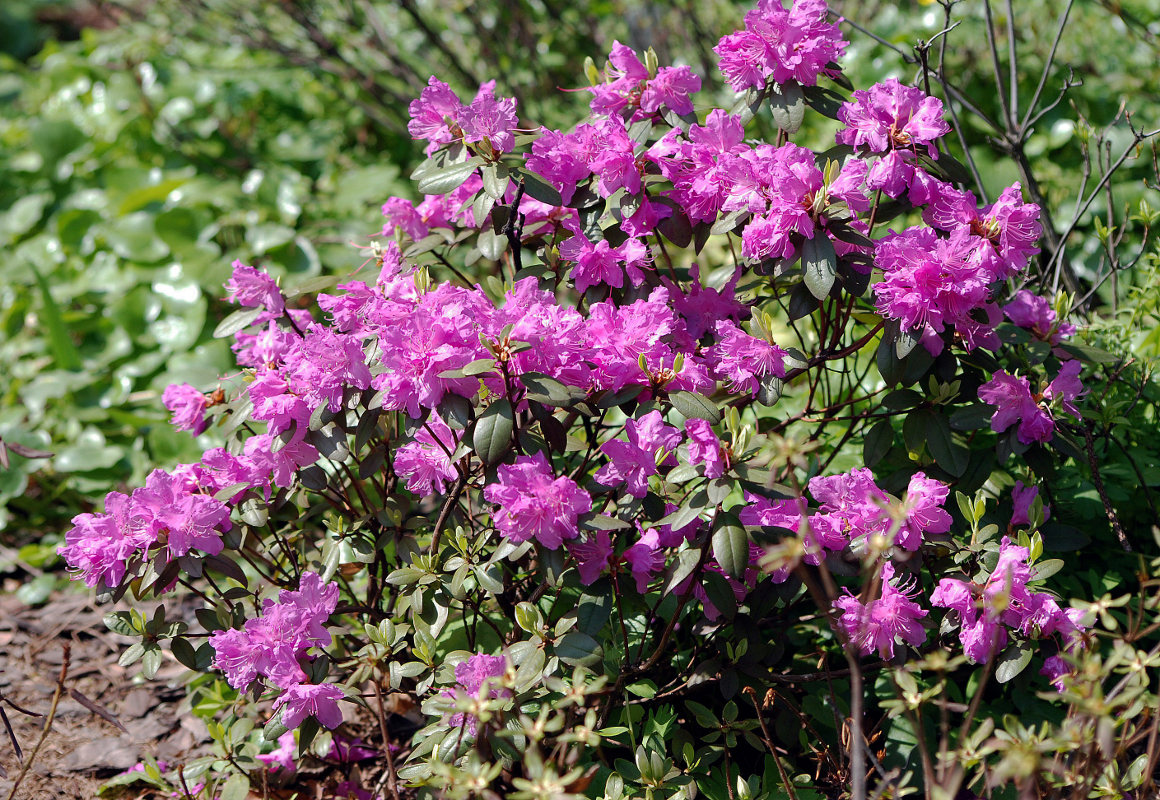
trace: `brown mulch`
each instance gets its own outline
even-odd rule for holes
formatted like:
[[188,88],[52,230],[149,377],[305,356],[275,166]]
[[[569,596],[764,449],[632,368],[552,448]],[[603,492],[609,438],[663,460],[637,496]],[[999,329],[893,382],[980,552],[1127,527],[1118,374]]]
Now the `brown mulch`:
[[[177,714],[184,692],[179,681],[185,670],[168,656],[155,681],[134,683],[141,666],[119,667],[116,659],[132,640],[110,632],[101,621],[107,609],[97,606],[90,593],[64,590],[39,609],[26,607],[11,592],[20,584],[12,579],[0,588],[0,695],[3,709],[27,761],[42,732],[45,718],[28,716],[12,706],[47,716],[61,671],[65,643],[70,647],[70,663],[53,724],[15,796],[21,800],[38,800],[94,798],[104,780],[139,763],[147,753],[160,760],[180,761],[201,755],[201,745],[208,739],[204,725],[190,714]],[[22,765],[7,734],[0,727],[0,800],[7,798]]]

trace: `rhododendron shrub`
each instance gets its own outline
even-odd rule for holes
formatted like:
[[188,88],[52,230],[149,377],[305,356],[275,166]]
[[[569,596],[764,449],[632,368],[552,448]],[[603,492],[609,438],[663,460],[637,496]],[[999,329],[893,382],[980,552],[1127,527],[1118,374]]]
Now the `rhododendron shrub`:
[[[200,462],[154,472],[142,488],[109,495],[104,510],[78,515],[61,551],[79,578],[113,596],[194,593],[197,623],[118,612],[109,624],[143,639],[127,657],[155,673],[163,648],[196,673],[190,703],[215,721],[230,757],[200,764],[236,784],[264,763],[284,779],[318,736],[361,735],[382,779],[358,790],[391,793],[462,786],[497,796],[651,796],[644,786],[713,792],[735,764],[754,773],[810,775],[828,792],[865,791],[866,737],[899,715],[863,696],[870,672],[906,675],[936,661],[965,682],[1021,679],[1030,692],[1066,690],[1093,623],[1054,590],[1045,551],[1071,545],[1053,533],[1039,486],[1079,450],[1089,351],[1068,343],[1078,332],[1034,282],[1040,212],[1014,184],[988,205],[959,182],[943,102],[897,79],[842,95],[843,34],[821,0],[763,0],[717,47],[722,75],[700,75],[614,43],[605,72],[592,71],[591,116],[565,131],[538,127],[490,80],[467,102],[435,76],[410,107],[410,131],[430,156],[412,175],[425,200],[384,199],[384,227],[363,270],[345,280],[285,288],[258,267],[235,263],[226,296],[239,306],[216,330],[233,342],[240,370],[214,386],[175,386],[163,396],[176,428],[215,437]],[[836,121],[836,139],[815,150],[793,141],[807,112]],[[768,115],[779,129],[770,143],[750,138],[753,115]],[[746,94],[730,108],[713,107],[725,84]],[[916,755],[887,749],[874,757],[904,767]],[[226,735],[243,718],[261,728]]]

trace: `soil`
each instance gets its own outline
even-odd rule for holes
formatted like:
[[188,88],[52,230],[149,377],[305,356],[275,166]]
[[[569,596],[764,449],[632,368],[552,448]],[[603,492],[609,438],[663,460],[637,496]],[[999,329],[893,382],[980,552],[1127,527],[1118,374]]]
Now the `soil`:
[[[107,610],[97,606],[89,593],[64,590],[40,608],[27,608],[10,592],[14,587],[5,585],[0,593],[0,706],[29,768],[16,793],[18,800],[37,800],[94,798],[105,779],[138,764],[146,754],[165,761],[187,760],[203,753],[208,736],[203,723],[190,715],[177,713],[184,692],[179,681],[185,669],[171,659],[164,663],[156,679],[145,684],[134,679],[140,665],[122,668],[116,660],[131,640],[108,631],[101,619]],[[7,798],[22,766],[9,736],[0,729],[0,800]],[[69,665],[64,673],[63,690],[53,722],[38,751],[34,753],[62,671],[67,646]]]

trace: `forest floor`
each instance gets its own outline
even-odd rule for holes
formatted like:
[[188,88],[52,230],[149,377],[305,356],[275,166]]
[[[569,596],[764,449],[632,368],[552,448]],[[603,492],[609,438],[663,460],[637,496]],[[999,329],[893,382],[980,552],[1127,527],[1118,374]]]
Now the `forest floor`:
[[[25,762],[31,762],[13,800],[34,800],[95,798],[103,781],[140,763],[147,754],[161,761],[185,760],[200,754],[208,737],[204,724],[191,714],[178,712],[185,693],[179,679],[186,670],[170,658],[163,665],[155,680],[142,684],[134,679],[141,666],[120,667],[116,660],[131,640],[108,631],[91,593],[68,590],[56,593],[50,602],[34,609],[26,606],[4,586],[0,594],[0,706],[10,726],[10,736],[0,730],[0,800],[6,800]],[[63,688],[50,729],[33,755],[59,683]],[[24,753],[18,759],[13,739]]]

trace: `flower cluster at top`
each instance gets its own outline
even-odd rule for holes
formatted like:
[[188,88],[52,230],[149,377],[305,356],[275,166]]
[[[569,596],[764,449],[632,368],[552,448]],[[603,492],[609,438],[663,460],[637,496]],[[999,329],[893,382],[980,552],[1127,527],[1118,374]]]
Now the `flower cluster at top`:
[[[928,353],[998,347],[1003,317],[1050,347],[1063,365],[1044,386],[996,367],[977,397],[996,408],[990,426],[1028,445],[1051,440],[1059,411],[1078,417],[1080,363],[1067,360],[1066,338],[1075,332],[1044,299],[1022,290],[1000,306],[1007,285],[1038,251],[1039,211],[1015,184],[982,208],[972,193],[946,181],[937,141],[948,132],[940,101],[893,79],[855,94],[838,112],[841,159],[820,164],[815,152],[797,145],[746,142],[746,118],[715,108],[693,123],[688,117],[701,81],[688,67],[657,67],[617,42],[603,83],[591,87],[593,117],[569,131],[542,129],[526,154],[515,153],[515,100],[497,98],[491,81],[467,104],[435,77],[411,106],[410,133],[441,160],[474,152],[460,186],[417,203],[393,197],[383,205],[385,244],[377,248],[376,273],[317,296],[318,313],[289,306],[277,282],[266,272],[236,261],[226,293],[246,311],[231,344],[243,375],[225,413],[241,417],[229,446],[208,448],[198,463],[152,473],[142,489],[108,495],[104,512],[78,515],[60,552],[86,584],[116,587],[157,554],[169,561],[222,553],[239,499],[284,496],[308,467],[330,476],[351,448],[320,453],[319,419],[346,421],[348,411],[399,413],[382,462],[391,488],[419,508],[452,507],[462,492],[489,537],[565,553],[584,587],[603,579],[655,592],[678,557],[723,517],[801,544],[796,560],[767,571],[779,583],[801,564],[818,567],[829,557],[884,557],[873,591],[837,597],[838,625],[859,652],[890,658],[899,642],[916,647],[926,639],[916,573],[924,543],[950,533],[949,484],[913,467],[902,500],[885,493],[866,467],[828,476],[815,462],[803,497],[735,491],[748,457],[737,423],[723,436],[720,412],[771,404],[785,382],[835,368],[825,362],[857,353],[883,329],[920,342]],[[240,627],[211,634],[215,665],[240,692],[263,678],[288,729],[312,715],[329,728],[341,723],[341,688],[306,678],[312,650],[332,644],[324,623],[337,607],[340,587],[304,571],[299,584]],[[833,75],[845,45],[822,0],[762,0],[741,30],[720,41],[721,71],[735,90]],[[957,612],[968,657],[985,661],[1013,629],[1025,636],[1061,634],[1069,648],[1079,642],[1078,621],[1046,595],[1027,591],[1027,551],[1005,542],[999,564],[982,587],[944,578],[931,602]],[[766,310],[783,305],[776,282],[808,248],[844,280],[805,287],[847,323],[854,308],[878,326],[844,351],[844,327],[807,355],[791,350]],[[517,250],[507,284],[433,283],[415,256],[465,241],[464,231]],[[699,600],[711,619],[720,611],[700,575],[720,577],[740,603],[760,579],[765,551],[747,537],[748,545],[704,554],[694,573],[667,589]],[[515,423],[566,429],[581,413],[545,411],[538,384],[617,412],[582,434],[537,447]],[[225,401],[179,384],[162,397],[176,427],[200,435]],[[683,269],[664,243],[701,248],[713,232],[735,237],[741,254],[720,270]],[[479,655],[457,667],[458,694],[476,699],[505,669],[503,657]],[[883,234],[873,228],[882,194],[920,210],[925,224]],[[692,514],[671,485],[694,480],[721,495]],[[483,419],[511,421],[512,430],[494,447],[480,445]],[[600,525],[618,504],[658,512]],[[1032,489],[1020,486],[1015,509],[1026,519]],[[538,256],[534,267],[518,269],[524,248]],[[681,392],[700,397],[679,408]]]
[[475,97],[469,105],[465,105],[448,85],[432,77],[418,99],[412,102],[409,109],[411,117],[408,130],[414,138],[428,140],[428,155],[445,145],[460,140],[469,143],[483,143],[494,154],[511,151],[515,144],[514,131],[519,123],[516,114],[516,101],[512,98],[497,98],[494,93],[495,81],[490,81],[481,85]]
[[222,670],[231,686],[243,692],[260,676],[282,690],[275,704],[275,711],[284,706],[282,722],[289,729],[297,728],[306,716],[313,716],[330,729],[341,724],[342,714],[337,701],[345,696],[342,689],[331,683],[309,683],[301,665],[311,647],[326,648],[333,640],[325,625],[338,604],[339,586],[334,583],[325,584],[317,573],[303,572],[298,591],[281,590],[278,601],[265,600],[261,615],[247,621],[243,629],[231,629],[215,632],[209,639],[215,652],[214,665]]
[[745,16],[745,29],[723,37],[714,49],[720,58],[720,68],[730,86],[737,92],[752,87],[763,87],[769,81],[779,84],[792,80],[807,86],[815,86],[819,74],[831,74],[831,64],[838,61],[848,44],[842,37],[836,22],[829,22],[829,11],[824,0],[795,0],[787,11],[781,0],[759,0],[758,6]]

